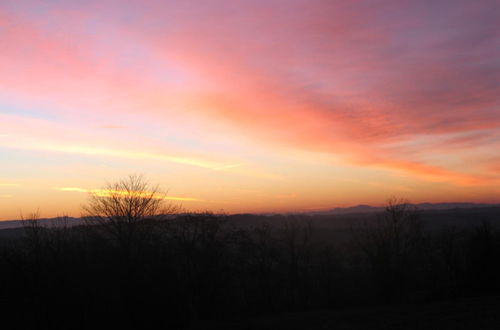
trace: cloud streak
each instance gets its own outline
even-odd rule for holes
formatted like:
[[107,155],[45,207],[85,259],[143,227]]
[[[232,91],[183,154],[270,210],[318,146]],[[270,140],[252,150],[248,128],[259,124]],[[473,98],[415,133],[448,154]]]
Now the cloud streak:
[[105,189],[89,189],[74,187],[61,187],[59,188],[54,188],[54,189],[65,192],[73,192],[88,193],[100,197],[112,197],[114,196],[129,197],[131,196],[141,198],[147,198],[151,197],[155,199],[169,200],[178,201],[200,201],[200,199],[191,197],[167,196],[169,195],[164,194],[148,192],[143,192],[137,193],[126,191],[115,190]]
[[82,130],[76,130],[66,127],[54,124],[44,120],[16,116],[0,115],[0,120],[2,120],[0,127],[6,133],[0,142],[0,146],[10,148],[47,151],[67,153],[72,153],[95,156],[102,156],[121,157],[135,159],[145,159],[158,160],[193,166],[215,170],[223,170],[239,166],[241,164],[230,164],[188,156],[184,156],[180,154],[152,151],[148,151],[151,147],[142,147],[143,151],[139,151],[139,146],[134,146],[134,143],[129,144],[129,148],[125,149],[115,146],[120,143],[104,136],[89,134]]
[[[0,6],[0,146],[4,148],[46,151],[78,155],[167,162],[211,170],[210,174],[192,179],[210,183],[213,177],[236,186],[249,184],[249,177],[261,183],[293,181],[298,190],[310,184],[307,179],[294,179],[302,172],[314,173],[320,166],[324,180],[336,175],[322,165],[345,166],[351,179],[368,171],[379,176],[370,181],[384,185],[384,177],[408,177],[428,187],[437,184],[465,187],[485,187],[481,196],[486,196],[500,181],[499,161],[493,155],[500,147],[500,62],[498,52],[500,41],[497,1],[367,1],[345,2],[318,0],[266,1],[211,1],[210,6],[183,1],[86,1],[81,4],[68,1],[38,5],[36,1],[5,1]],[[280,196],[288,193],[286,184],[280,182]],[[312,159],[292,158],[294,154],[308,155]],[[387,184],[405,188],[403,182]]]

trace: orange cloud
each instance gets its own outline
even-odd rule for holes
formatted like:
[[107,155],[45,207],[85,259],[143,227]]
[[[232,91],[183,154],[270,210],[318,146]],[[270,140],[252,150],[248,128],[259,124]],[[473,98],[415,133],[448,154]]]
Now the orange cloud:
[[[129,3],[116,9],[114,2],[102,1],[101,11],[93,11],[95,3],[91,1],[79,11],[52,7],[44,17],[32,17],[6,12],[1,16],[6,27],[2,32],[5,46],[0,55],[1,88],[16,100],[49,107],[68,121],[97,116],[102,123],[132,114],[165,124],[165,130],[174,130],[186,118],[197,123],[178,134],[187,141],[198,139],[212,146],[211,133],[221,130],[224,140],[248,139],[271,153],[285,153],[289,150],[302,150],[330,155],[346,164],[369,168],[380,168],[426,180],[468,185],[497,184],[500,178],[493,170],[486,175],[481,171],[489,164],[484,157],[470,157],[472,148],[483,156],[493,152],[499,147],[493,133],[500,129],[498,73],[498,59],[492,56],[496,44],[495,21],[480,5],[460,3],[434,17],[421,12],[427,5],[389,3],[372,6],[360,1],[349,5],[319,1],[297,1],[284,7],[272,2],[264,7],[255,2],[239,3],[219,2],[203,7],[180,4],[174,1],[162,5]],[[17,134],[13,127],[0,144],[41,150],[168,161],[217,170],[229,170],[267,178],[275,176],[248,170],[237,155],[228,162],[179,152],[158,152],[166,138],[150,149],[130,138],[106,144],[106,137],[71,138],[71,132],[54,131],[42,125],[33,125]],[[104,26],[92,27],[95,16],[106,18]],[[131,17],[126,26],[119,24],[122,15]],[[52,30],[50,21],[67,28]],[[100,34],[85,33],[89,27],[99,30]],[[137,137],[145,138],[149,133],[140,132]],[[454,134],[472,136],[448,138]]]
[[89,193],[96,196],[101,197],[129,197],[150,198],[166,200],[183,201],[201,201],[197,198],[188,197],[170,196],[163,194],[159,193],[147,192],[134,192],[117,190],[107,189],[89,189],[74,187],[63,187],[61,188],[54,188],[60,191],[69,192],[76,192]]

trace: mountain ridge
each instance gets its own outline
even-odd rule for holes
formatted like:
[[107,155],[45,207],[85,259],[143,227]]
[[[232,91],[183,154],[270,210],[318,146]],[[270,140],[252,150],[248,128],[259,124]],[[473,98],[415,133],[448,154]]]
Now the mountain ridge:
[[[363,204],[347,207],[338,207],[320,211],[298,212],[254,213],[249,213],[248,215],[262,215],[266,216],[281,215],[291,215],[295,214],[308,215],[337,215],[363,213],[374,213],[384,211],[385,206],[374,206]],[[427,203],[419,203],[415,204],[411,203],[409,205],[413,206],[418,210],[424,211],[460,209],[487,208],[492,207],[500,207],[500,204],[478,203],[459,202],[441,203]],[[83,223],[83,218],[71,217],[56,217],[54,218],[45,218],[39,219],[41,225],[50,227],[55,226],[59,226],[63,223],[69,226],[79,225]],[[7,229],[18,228],[23,226],[23,220],[4,220],[0,222],[0,230]],[[240,216],[245,214],[230,214],[230,216]]]

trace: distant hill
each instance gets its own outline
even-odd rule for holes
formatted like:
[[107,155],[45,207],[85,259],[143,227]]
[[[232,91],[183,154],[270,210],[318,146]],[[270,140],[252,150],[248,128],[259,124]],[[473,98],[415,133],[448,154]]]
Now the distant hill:
[[[470,203],[421,203],[417,204],[409,204],[415,207],[419,210],[439,210],[462,209],[475,208],[492,207],[496,207],[500,206],[500,204],[471,203]],[[335,208],[327,210],[321,211],[307,212],[307,214],[314,215],[329,215],[338,214],[361,213],[369,213],[380,212],[386,209],[382,206],[359,205],[355,206],[342,208]]]
[[[230,215],[230,219],[239,224],[246,224],[254,225],[275,218],[286,216],[346,216],[341,218],[341,222],[351,221],[357,214],[371,214],[384,211],[384,206],[357,205],[350,207],[329,209],[329,210],[300,213],[281,213],[253,214],[236,214]],[[492,212],[496,214],[498,208],[500,208],[500,204],[470,203],[421,203],[417,204],[411,204],[421,211],[428,213],[423,217],[427,218],[435,215],[428,212],[449,211],[456,210],[461,212],[452,212],[438,213],[440,219],[453,215],[453,217],[469,216],[471,212],[464,212],[467,210],[476,210],[481,213],[480,209],[483,209],[488,214]],[[81,218],[68,217],[66,218],[59,217],[55,218],[47,218],[39,220],[41,224],[48,227],[61,225],[65,221],[68,226],[73,226],[81,224],[85,221]],[[0,230],[16,228],[22,227],[22,220],[9,220],[7,221],[0,221]],[[338,221],[340,218],[336,217]]]
[[[83,218],[65,217],[67,218],[59,217],[54,218],[45,218],[38,220],[42,226],[52,227],[53,226],[59,226],[65,222],[70,226],[78,225],[83,223]],[[0,221],[0,230],[14,228],[23,227],[23,220],[8,220],[6,221]]]

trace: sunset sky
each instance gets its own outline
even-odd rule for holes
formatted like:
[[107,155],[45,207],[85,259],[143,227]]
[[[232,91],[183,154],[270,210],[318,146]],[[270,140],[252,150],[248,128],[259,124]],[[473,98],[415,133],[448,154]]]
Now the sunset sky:
[[273,212],[318,210],[360,204],[380,205],[391,196],[405,197],[414,202],[500,202],[500,6],[498,1],[422,1],[338,1],[326,0],[128,1],[0,0],[0,219],[15,219],[38,208],[43,218],[64,214],[78,216],[90,192],[131,173],[143,173],[150,182],[159,184],[173,201],[189,209],[233,212]]

